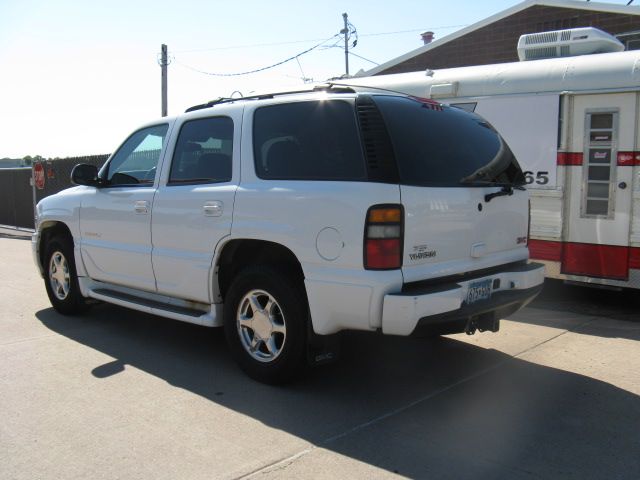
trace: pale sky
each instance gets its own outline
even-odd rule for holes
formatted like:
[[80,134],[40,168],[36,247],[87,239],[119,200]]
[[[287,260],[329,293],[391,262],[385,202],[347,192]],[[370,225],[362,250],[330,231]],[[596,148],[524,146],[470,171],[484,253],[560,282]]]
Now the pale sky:
[[[258,74],[227,78],[204,75],[188,68],[209,72],[230,73],[247,71],[270,65],[295,55],[335,35],[343,26],[342,13],[347,12],[358,33],[358,43],[352,53],[381,64],[422,45],[419,33],[432,29],[437,39],[519,3],[515,0],[479,0],[314,1],[296,0],[247,1],[187,0],[166,2],[159,0],[111,0],[104,2],[57,0],[0,0],[0,157],[20,158],[27,155],[49,157],[110,153],[140,124],[160,116],[160,70],[158,59],[161,43],[167,43],[172,61],[169,67],[169,115],[178,114],[190,106],[239,91],[246,95],[255,90],[282,86],[303,87],[302,76],[319,81],[345,73],[343,48],[329,48],[337,39],[291,62]],[[350,73],[369,69],[376,65],[350,55]],[[610,0],[606,3],[627,4],[626,0]]]

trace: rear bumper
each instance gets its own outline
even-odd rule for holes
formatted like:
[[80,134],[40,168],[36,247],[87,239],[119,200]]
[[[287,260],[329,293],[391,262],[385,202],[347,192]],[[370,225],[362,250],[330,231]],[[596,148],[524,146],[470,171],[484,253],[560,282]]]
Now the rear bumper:
[[[433,286],[406,288],[402,293],[385,295],[383,307],[382,329],[385,334],[402,335],[436,333],[440,334],[462,332],[466,329],[497,330],[500,319],[515,312],[531,301],[541,291],[544,280],[544,266],[536,263],[518,265],[480,277],[467,279],[463,282],[440,284]],[[467,304],[466,299],[472,285],[487,279],[492,285],[490,298]]]

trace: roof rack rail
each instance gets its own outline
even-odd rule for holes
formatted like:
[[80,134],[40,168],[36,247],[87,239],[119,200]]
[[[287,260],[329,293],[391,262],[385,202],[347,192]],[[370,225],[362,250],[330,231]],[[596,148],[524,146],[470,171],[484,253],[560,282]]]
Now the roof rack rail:
[[212,107],[219,104],[228,103],[238,101],[252,100],[269,99],[278,96],[298,94],[318,92],[347,93],[355,93],[355,90],[349,86],[337,85],[333,83],[329,83],[315,86],[311,89],[266,93],[244,97],[237,98],[223,97],[218,98],[203,104],[192,106],[185,110],[185,113],[195,111]]

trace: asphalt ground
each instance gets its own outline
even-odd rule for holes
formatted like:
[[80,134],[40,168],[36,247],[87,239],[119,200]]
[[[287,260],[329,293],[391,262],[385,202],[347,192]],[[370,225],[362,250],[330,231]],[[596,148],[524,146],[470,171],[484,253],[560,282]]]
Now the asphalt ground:
[[548,282],[542,295],[528,307],[502,322],[500,332],[426,340],[355,333],[344,335],[341,361],[335,364],[310,370],[302,381],[285,387],[268,387],[245,377],[229,357],[222,332],[155,317],[108,305],[97,305],[81,317],[64,317],[51,309],[42,283],[32,262],[29,241],[0,234],[0,258],[4,274],[0,284],[0,479],[178,479],[257,478],[263,479],[338,478],[530,479],[535,478],[640,479],[640,302],[638,293],[601,291]]

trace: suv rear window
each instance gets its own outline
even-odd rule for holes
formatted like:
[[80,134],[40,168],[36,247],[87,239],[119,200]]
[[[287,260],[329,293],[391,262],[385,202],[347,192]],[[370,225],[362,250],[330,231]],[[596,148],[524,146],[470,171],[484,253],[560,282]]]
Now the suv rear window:
[[376,95],[373,98],[381,112],[390,135],[398,166],[401,184],[409,185],[432,186],[457,186],[476,183],[482,185],[487,183],[524,184],[525,178],[513,154],[506,143],[488,122],[476,114],[457,108],[451,108],[426,100],[408,97]]
[[256,172],[259,177],[265,179],[312,180],[346,180],[357,181],[366,179],[366,173],[353,104],[340,100],[326,100],[291,103],[267,106],[257,109],[254,115],[254,136],[253,141]]

